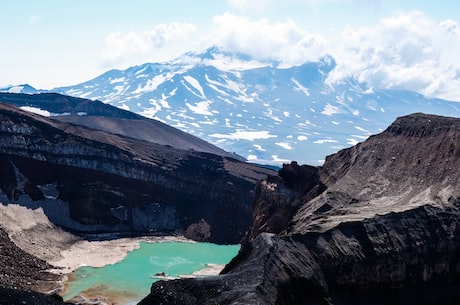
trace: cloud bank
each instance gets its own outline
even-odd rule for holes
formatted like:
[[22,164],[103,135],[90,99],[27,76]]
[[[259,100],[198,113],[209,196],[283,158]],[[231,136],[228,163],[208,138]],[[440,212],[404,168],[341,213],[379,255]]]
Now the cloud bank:
[[[242,52],[252,56],[255,60],[274,60],[280,62],[282,66],[298,65],[310,61],[314,61],[326,55],[331,55],[338,65],[329,76],[328,82],[335,83],[340,82],[351,76],[375,88],[412,90],[431,97],[437,97],[460,101],[460,61],[455,59],[460,52],[460,27],[457,22],[448,19],[437,23],[421,12],[413,11],[408,13],[384,18],[372,26],[346,28],[333,37],[329,37],[308,31],[292,20],[273,22],[265,18],[255,19],[229,13],[214,16],[212,31],[203,34],[201,42],[203,47],[217,45],[228,51]],[[148,31],[141,33],[112,33],[107,36],[104,57],[108,62],[120,61],[151,53],[155,50],[170,48],[173,43],[178,43],[189,34],[197,30],[195,25],[184,23],[173,23],[165,25],[158,25]],[[242,0],[232,0],[235,7],[246,8],[250,2]],[[262,6],[269,0],[262,0],[257,2]],[[186,49],[187,44],[182,52],[191,51]],[[380,1],[368,1],[376,4]]]
[[412,12],[408,14],[390,17],[382,20],[373,27],[354,28],[349,27],[342,32],[337,47],[329,46],[331,54],[337,62],[337,66],[329,78],[330,83],[339,82],[345,78],[351,76],[376,88],[413,90],[431,97],[437,97],[460,100],[460,63],[455,58],[460,50],[460,31],[459,26],[455,21],[446,20],[438,24],[431,20],[421,12]]
[[331,83],[340,82],[351,76],[375,88],[412,90],[430,97],[438,97],[447,99],[460,100],[460,62],[455,59],[460,50],[460,26],[454,21],[449,19],[437,24],[421,12],[414,11],[407,14],[394,16],[383,19],[374,26],[357,28],[347,27],[334,39],[304,30],[291,20],[285,22],[271,23],[267,19],[253,20],[244,17],[226,14],[214,18],[216,27],[212,36],[217,38],[214,42],[231,51],[240,51],[261,59],[269,58],[280,61],[284,66],[297,65],[309,61],[317,60],[326,55],[331,55],[338,65],[327,80]]
[[102,57],[105,65],[109,66],[114,65],[139,64],[139,59],[144,59],[153,58],[156,52],[164,49],[171,48],[174,43],[183,39],[196,30],[196,26],[189,23],[180,23],[175,22],[168,24],[158,24],[151,29],[140,33],[136,32],[130,32],[126,33],[118,32],[113,32],[108,34],[105,39],[105,47],[102,53]]

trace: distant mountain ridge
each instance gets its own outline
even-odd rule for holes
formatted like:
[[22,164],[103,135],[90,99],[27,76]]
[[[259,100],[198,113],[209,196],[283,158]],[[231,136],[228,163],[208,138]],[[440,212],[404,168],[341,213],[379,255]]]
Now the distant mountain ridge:
[[365,140],[372,134],[380,132],[397,117],[411,113],[420,112],[460,117],[460,103],[425,97],[419,93],[397,90],[382,90],[370,87],[352,78],[346,79],[340,83],[331,84],[328,78],[336,66],[334,58],[326,56],[319,60],[292,67],[282,67],[276,62],[260,62],[244,54],[228,52],[218,47],[212,47],[201,53],[190,52],[168,63],[148,63],[123,70],[111,70],[89,81],[72,86],[56,88],[54,91],[73,96],[95,99],[144,116],[157,119],[201,138],[227,151],[234,152],[254,162],[269,164],[280,164],[291,160],[316,165],[321,163],[327,155]]
[[155,120],[149,119],[140,115],[97,101],[67,96],[55,93],[26,94],[10,93],[0,93],[0,102],[7,103],[28,111],[37,113],[61,121],[86,126],[91,128],[150,142],[162,145],[168,145],[178,149],[199,151],[243,160],[240,156],[225,151],[199,138]]

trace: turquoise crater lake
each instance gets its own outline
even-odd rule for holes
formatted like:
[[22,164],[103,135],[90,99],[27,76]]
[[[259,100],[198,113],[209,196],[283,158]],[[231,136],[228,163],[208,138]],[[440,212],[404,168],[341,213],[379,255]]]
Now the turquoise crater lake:
[[240,245],[219,245],[208,243],[166,242],[155,243],[141,242],[139,248],[128,253],[123,260],[115,264],[97,268],[91,267],[80,267],[70,274],[63,293],[64,300],[69,300],[81,294],[86,298],[104,298],[112,300],[117,300],[117,304],[127,304],[134,303],[147,295],[150,291],[151,284],[159,279],[158,274],[163,274],[168,278],[176,278],[180,276],[189,275],[197,271],[207,268],[211,264],[221,265],[229,262],[239,251]]

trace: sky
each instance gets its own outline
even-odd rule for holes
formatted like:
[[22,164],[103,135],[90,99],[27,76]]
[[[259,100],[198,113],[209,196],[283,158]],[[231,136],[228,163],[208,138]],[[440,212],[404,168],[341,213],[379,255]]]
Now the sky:
[[428,96],[460,101],[460,0],[428,0],[230,0],[78,0],[0,0],[0,86],[28,84],[40,89],[45,89],[78,84],[91,79],[111,69],[123,69],[148,62],[167,62],[189,51],[199,51],[215,45],[229,51],[244,52],[259,60],[276,60],[286,67],[320,59],[331,55],[338,64],[327,80],[332,83],[340,82],[350,75],[376,88],[413,90]]

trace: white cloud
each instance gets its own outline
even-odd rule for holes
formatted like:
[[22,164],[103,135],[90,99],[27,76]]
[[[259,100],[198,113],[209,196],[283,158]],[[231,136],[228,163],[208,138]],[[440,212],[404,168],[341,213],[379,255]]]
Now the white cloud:
[[247,17],[235,15],[228,13],[214,17],[214,21],[215,27],[212,33],[205,40],[204,44],[215,44],[220,46],[229,51],[236,51],[251,55],[258,59],[268,59],[280,61],[283,65],[294,65],[303,63],[309,61],[317,60],[320,56],[324,54],[324,44],[325,40],[322,36],[310,33],[302,29],[292,20],[271,23],[268,19],[264,18],[253,20]]
[[[347,77],[355,77],[360,81],[379,89],[401,89],[415,91],[433,97],[460,100],[460,61],[455,60],[460,52],[460,26],[456,21],[448,19],[437,23],[420,11],[412,11],[405,14],[401,14],[382,19],[372,26],[355,27],[347,26],[338,36],[328,37],[308,31],[292,20],[273,22],[265,18],[253,19],[228,13],[214,17],[215,29],[204,41],[205,45],[221,45],[225,50],[246,53],[258,60],[275,60],[280,62],[282,66],[290,66],[316,60],[330,54],[338,64],[328,78],[329,83],[341,82]],[[248,9],[252,6],[269,6],[270,1],[258,1],[232,0],[230,4],[240,9]],[[346,3],[358,3],[377,7],[383,2],[376,0],[329,0],[329,2]],[[315,0],[298,0],[310,5],[321,5]]]
[[135,59],[135,62],[139,63],[140,58],[146,58],[157,50],[172,46],[171,44],[185,37],[190,33],[195,31],[196,29],[195,25],[187,23],[180,23],[174,22],[169,24],[159,24],[147,31],[141,32],[130,32],[126,33],[118,32],[113,32],[107,35],[105,39],[105,48],[102,53],[103,59],[107,65],[113,65],[129,62]]
[[337,62],[337,66],[328,79],[330,83],[339,82],[346,77],[355,76],[359,81],[366,82],[371,86],[378,88],[413,90],[426,95],[460,100],[460,62],[454,60],[460,52],[460,32],[458,24],[454,21],[447,20],[437,24],[422,13],[417,11],[412,12],[383,19],[373,27],[352,28],[348,27],[342,32],[340,41],[337,48],[331,48],[333,57]]
[[[385,18],[371,26],[355,27],[349,26],[336,36],[325,36],[308,31],[291,19],[274,22],[266,18],[254,19],[229,13],[218,15],[213,18],[214,27],[201,41],[202,46],[218,45],[227,51],[241,52],[252,56],[254,60],[250,64],[258,67],[268,60],[278,61],[283,66],[290,66],[317,60],[326,55],[332,55],[337,65],[328,78],[329,83],[341,82],[348,77],[354,77],[376,89],[400,89],[416,91],[431,97],[460,100],[460,61],[456,60],[460,50],[460,26],[456,21],[448,19],[441,22],[435,22],[426,15],[417,11]],[[107,65],[136,64],[148,61],[159,61],[156,52],[174,49],[174,45],[184,45],[184,40],[189,39],[190,34],[198,31],[194,25],[186,23],[159,24],[152,29],[144,32],[110,33],[106,38],[103,56]],[[250,1],[246,0],[228,0],[231,6],[239,10],[264,9],[278,4],[271,0]],[[378,7],[383,1],[376,0],[328,0],[329,3],[359,3]],[[290,0],[290,3],[305,3],[309,5],[322,5],[319,0]],[[227,58],[221,62],[235,68],[235,62]],[[322,113],[329,115],[336,113],[332,105]],[[309,95],[308,88],[296,88],[305,90],[305,94]]]

